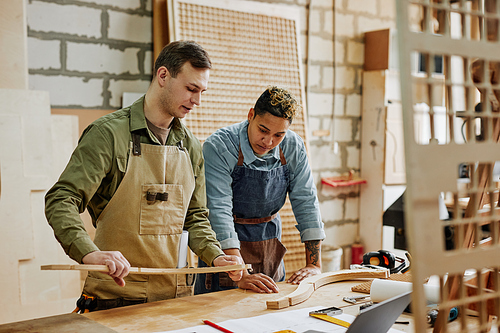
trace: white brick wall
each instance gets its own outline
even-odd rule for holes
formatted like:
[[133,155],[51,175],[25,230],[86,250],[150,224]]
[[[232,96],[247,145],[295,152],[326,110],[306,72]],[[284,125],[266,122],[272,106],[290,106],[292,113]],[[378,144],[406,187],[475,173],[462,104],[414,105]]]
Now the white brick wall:
[[334,88],[334,70],[333,66],[325,66],[323,67],[321,83],[322,89],[326,89],[330,90]]
[[144,70],[145,74],[152,75],[154,68],[153,56],[153,52],[149,51],[145,52],[144,66]]
[[336,88],[339,89],[354,89],[355,87],[356,72],[354,68],[345,66],[340,66],[339,64],[336,68],[335,73],[335,78]]
[[122,80],[110,80],[109,84],[109,88],[108,88],[111,93],[110,105],[114,108],[118,108],[122,107],[121,99],[124,92],[129,92],[146,93],[147,90],[150,84],[150,81],[140,81],[134,80],[130,81]]
[[308,100],[308,114],[311,116],[327,115],[331,115],[332,109],[333,97],[331,94],[327,94],[309,93]]
[[86,43],[67,43],[67,69],[75,71],[98,73],[122,74],[126,73],[133,74],[139,74],[137,54],[140,49],[136,48],[128,48],[124,50],[112,49],[107,45]]
[[31,30],[39,31],[52,32],[66,34],[73,34],[78,36],[91,37],[97,38],[101,37],[101,10],[92,8],[69,5],[63,5],[34,1],[27,6],[27,19],[28,25]]
[[364,44],[356,41],[349,40],[347,43],[347,62],[348,64],[359,65],[363,65],[364,63]]
[[123,9],[139,9],[141,4],[141,0],[122,0],[118,1],[114,0],[80,0],[78,1],[97,4],[102,5],[106,5]]
[[343,142],[348,142],[352,140],[352,120],[350,119],[341,118],[337,118],[335,119],[334,128],[334,136],[336,141]]
[[309,56],[312,61],[326,61],[331,62],[333,58],[333,41],[331,40],[324,39],[320,37],[316,36],[310,36],[310,52]]
[[30,46],[28,49],[28,67],[34,69],[61,69],[60,52],[61,42],[56,40],[43,40],[35,38],[28,38],[28,43]]
[[[331,221],[339,221],[343,220],[344,216],[344,199],[335,198],[333,199],[325,200],[320,203],[320,207],[322,214],[322,218],[324,222]],[[330,244],[330,239],[329,242]]]
[[360,151],[357,147],[349,146],[347,148],[346,146],[347,154],[347,166],[349,169],[353,169],[358,170],[360,166]]
[[350,0],[348,1],[347,2],[347,9],[351,11],[354,11],[359,13],[368,14],[374,15],[377,14],[377,1],[371,0]]
[[335,116],[344,115],[345,99],[345,95],[341,94],[335,94],[335,105],[334,114]]
[[356,32],[360,35],[363,34],[368,31],[379,30],[389,28],[395,28],[396,25],[394,21],[390,21],[377,18],[359,17],[358,22],[358,32]]
[[[315,7],[321,7],[328,8],[332,8],[332,1],[330,0],[313,0],[312,3]],[[309,3],[311,3],[310,1]]]
[[347,96],[346,107],[346,115],[351,116],[357,117],[361,116],[361,95],[357,94],[351,94]]
[[316,65],[310,65],[308,68],[308,84],[310,88],[316,88],[320,86],[321,74],[321,67]]
[[325,232],[326,234],[326,239],[328,240],[328,244],[335,244],[335,246],[349,246],[355,242],[357,235],[358,227],[358,223],[344,223],[342,224],[336,225],[326,228]]
[[358,198],[351,197],[347,197],[346,199],[345,206],[345,214],[344,218],[347,220],[354,220],[358,219],[359,213],[359,203]]
[[331,145],[326,145],[318,146],[314,145],[310,145],[310,149],[311,163],[313,170],[326,169],[330,169],[341,168],[342,164],[341,156],[333,154],[333,150],[331,149]]
[[335,44],[335,63],[338,64],[343,64],[345,61],[345,47],[343,43],[341,42],[336,41]]
[[[331,117],[322,117],[322,130],[329,130],[331,131],[331,121],[332,121]],[[327,141],[330,140],[331,136],[331,132],[330,134],[330,135],[323,138],[323,139]]]
[[311,137],[313,132],[314,131],[320,129],[321,129],[321,125],[322,123],[320,118],[312,117],[309,116],[308,119],[308,133]]
[[152,0],[87,0],[66,4],[58,0],[34,0],[27,3],[28,23],[29,84],[32,89],[49,90],[52,106],[63,107],[88,107],[104,109],[111,109],[120,105],[118,96],[122,95],[123,91],[108,90],[108,85],[117,90],[120,85],[110,83],[111,80],[126,81],[129,86],[143,88],[145,82],[150,82],[153,64],[152,41],[152,25],[151,6]]
[[334,21],[333,18],[333,11],[331,10],[330,10],[322,12],[324,13],[324,32],[328,34],[333,36]]
[[321,32],[321,27],[322,23],[321,20],[321,16],[322,10],[312,9],[312,12],[311,12],[309,25],[310,33],[317,33]]
[[152,40],[152,21],[151,17],[144,17],[113,11],[109,11],[109,22],[108,37],[113,39],[144,43]]
[[382,17],[395,21],[396,17],[396,7],[395,9],[396,1],[394,0],[379,0],[380,11],[379,15]]
[[355,35],[354,19],[354,15],[348,14],[336,13],[335,18],[335,32],[337,36],[354,37]]
[[67,106],[98,107],[103,104],[103,98],[102,94],[103,86],[103,79],[91,79],[86,81],[82,78],[77,77],[53,76],[31,75],[29,79],[29,88],[36,91],[36,87],[43,87],[43,90],[50,92],[50,103],[54,106]]

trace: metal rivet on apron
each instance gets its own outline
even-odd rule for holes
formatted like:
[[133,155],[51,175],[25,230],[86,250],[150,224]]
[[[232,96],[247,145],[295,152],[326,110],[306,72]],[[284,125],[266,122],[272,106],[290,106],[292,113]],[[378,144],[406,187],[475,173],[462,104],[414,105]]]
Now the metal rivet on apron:
[[152,203],[152,202],[156,201],[157,194],[156,192],[152,192],[148,191],[146,195],[146,201],[147,199],[148,203]]
[[168,201],[168,193],[164,192],[165,193],[157,193],[156,196],[156,200],[163,201]]

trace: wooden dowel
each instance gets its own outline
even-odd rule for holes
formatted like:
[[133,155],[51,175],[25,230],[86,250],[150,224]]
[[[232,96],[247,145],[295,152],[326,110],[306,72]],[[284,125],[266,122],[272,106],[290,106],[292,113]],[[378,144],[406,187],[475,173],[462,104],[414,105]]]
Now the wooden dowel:
[[[131,267],[128,274],[146,274],[150,275],[159,274],[180,274],[203,273],[212,273],[233,271],[247,269],[251,269],[251,264],[241,264],[235,265],[213,267],[191,268],[151,268]],[[109,270],[106,265],[83,265],[61,264],[54,264],[50,265],[42,265],[40,270],[76,270],[91,271],[108,272]]]

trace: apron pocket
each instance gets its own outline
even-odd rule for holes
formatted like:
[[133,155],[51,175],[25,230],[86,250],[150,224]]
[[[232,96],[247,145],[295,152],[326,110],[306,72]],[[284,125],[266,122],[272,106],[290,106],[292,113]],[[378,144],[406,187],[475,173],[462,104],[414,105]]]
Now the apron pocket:
[[139,233],[142,235],[155,235],[164,234],[168,235],[181,233],[183,229],[185,214],[185,209],[183,199],[183,186],[174,184],[151,184],[147,185],[142,185],[140,223],[140,229]]
[[272,278],[276,281],[279,281],[282,277],[282,273],[280,270],[280,265],[286,252],[285,246],[276,238],[266,240],[249,242],[245,241],[240,241],[240,249],[241,255],[245,263],[252,264],[252,269],[253,273],[262,273]]

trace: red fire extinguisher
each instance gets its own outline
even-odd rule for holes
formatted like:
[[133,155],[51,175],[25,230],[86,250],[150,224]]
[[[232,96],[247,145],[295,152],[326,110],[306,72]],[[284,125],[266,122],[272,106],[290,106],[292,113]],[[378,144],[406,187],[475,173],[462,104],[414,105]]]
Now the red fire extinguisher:
[[356,240],[356,241],[351,247],[351,264],[360,264],[363,262],[363,258],[364,250],[363,245],[358,241],[360,240]]

